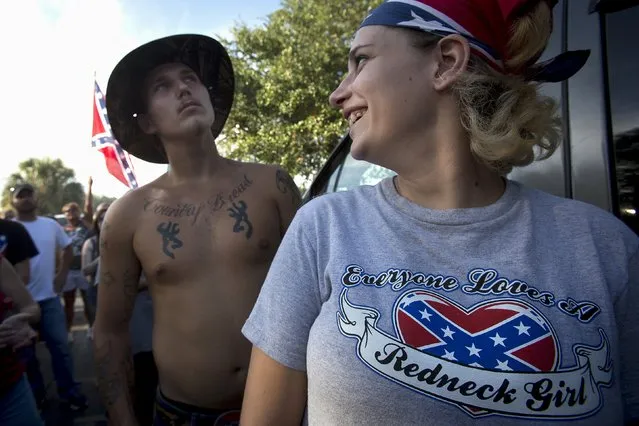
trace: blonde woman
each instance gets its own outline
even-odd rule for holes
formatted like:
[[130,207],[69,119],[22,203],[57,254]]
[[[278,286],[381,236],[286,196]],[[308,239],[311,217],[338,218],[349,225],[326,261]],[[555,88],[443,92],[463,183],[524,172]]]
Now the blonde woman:
[[635,358],[639,339],[639,241],[636,235],[612,215],[593,206],[543,193],[505,178],[512,168],[552,155],[560,141],[556,102],[539,94],[538,83],[564,80],[577,72],[587,58],[587,52],[568,52],[542,65],[537,62],[551,34],[553,0],[397,0],[385,2],[366,17],[351,43],[347,75],[329,99],[349,121],[353,157],[394,170],[398,175],[376,185],[319,197],[300,209],[277,254],[256,305],[242,332],[254,345],[242,411],[242,425],[296,425],[305,415],[310,424],[423,425],[495,425],[555,423],[619,425],[639,419],[639,365]]

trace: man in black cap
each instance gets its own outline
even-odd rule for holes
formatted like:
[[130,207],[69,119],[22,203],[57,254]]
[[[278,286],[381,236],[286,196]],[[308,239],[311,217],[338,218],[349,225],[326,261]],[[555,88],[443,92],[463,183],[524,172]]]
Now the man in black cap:
[[[34,300],[39,304],[41,312],[39,327],[40,333],[51,355],[52,368],[58,389],[58,393],[65,405],[75,411],[87,409],[86,399],[82,394],[78,383],[74,380],[72,359],[67,339],[65,318],[59,296],[63,288],[72,258],[71,241],[62,228],[55,220],[37,215],[37,199],[34,187],[29,184],[17,185],[12,194],[12,203],[17,213],[17,221],[24,226],[34,242],[39,254],[31,259],[29,280],[27,287]],[[46,389],[35,352],[35,347],[24,348],[24,355],[27,366],[27,374],[35,397],[39,405],[43,402],[46,395]],[[56,272],[56,259],[62,251],[62,260],[60,266]]]
[[124,149],[143,160],[171,165],[168,172],[150,184],[128,193],[113,204],[108,211],[101,231],[99,303],[94,334],[98,378],[103,400],[114,423],[120,425],[136,424],[130,388],[132,377],[128,327],[141,273],[146,274],[154,308],[153,350],[159,374],[155,424],[237,424],[245,382],[251,347],[240,331],[256,299],[273,257],[300,202],[299,191],[290,176],[279,167],[233,161],[220,157],[215,144],[231,109],[234,93],[234,76],[229,56],[220,43],[208,37],[196,35],[178,35],[154,41],[140,47],[123,58],[113,71],[108,84],[106,104],[113,133]]

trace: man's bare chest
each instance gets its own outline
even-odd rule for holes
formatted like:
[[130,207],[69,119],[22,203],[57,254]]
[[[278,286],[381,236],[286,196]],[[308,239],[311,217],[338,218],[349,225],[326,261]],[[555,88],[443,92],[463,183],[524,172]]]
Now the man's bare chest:
[[250,177],[245,175],[232,185],[222,189],[216,188],[200,196],[180,197],[159,197],[146,199],[140,222],[135,234],[134,247],[145,271],[152,276],[161,270],[164,275],[191,275],[210,268],[239,268],[261,265],[271,260],[280,242],[280,228],[279,217],[275,203],[262,193]]

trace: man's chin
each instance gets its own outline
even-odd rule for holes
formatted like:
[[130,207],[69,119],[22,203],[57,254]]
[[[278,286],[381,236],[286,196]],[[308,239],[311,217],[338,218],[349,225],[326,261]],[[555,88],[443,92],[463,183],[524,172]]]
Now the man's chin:
[[28,208],[16,209],[16,211],[20,214],[31,214],[35,212],[36,210],[35,206],[34,208]]
[[185,120],[180,127],[177,133],[180,138],[190,139],[196,137],[200,137],[211,131],[212,122],[203,118],[205,117],[193,117],[189,120]]

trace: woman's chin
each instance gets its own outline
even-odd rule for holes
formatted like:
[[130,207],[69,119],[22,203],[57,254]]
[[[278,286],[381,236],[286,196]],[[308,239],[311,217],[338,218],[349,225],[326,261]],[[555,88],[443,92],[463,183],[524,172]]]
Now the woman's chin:
[[367,161],[368,154],[369,150],[369,147],[363,135],[359,134],[355,134],[354,135],[352,131],[350,135],[351,136],[352,142],[350,150],[350,154],[354,159],[363,161]]

